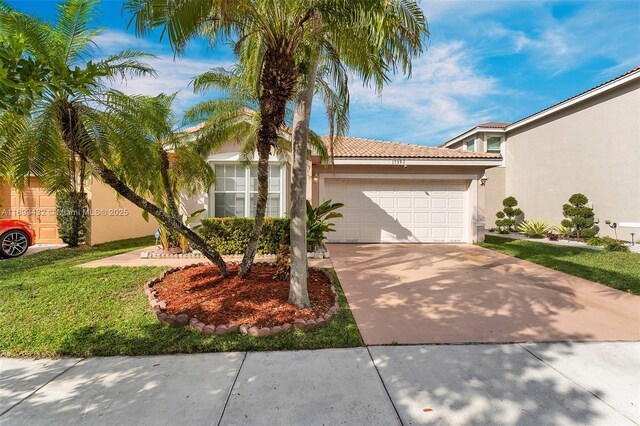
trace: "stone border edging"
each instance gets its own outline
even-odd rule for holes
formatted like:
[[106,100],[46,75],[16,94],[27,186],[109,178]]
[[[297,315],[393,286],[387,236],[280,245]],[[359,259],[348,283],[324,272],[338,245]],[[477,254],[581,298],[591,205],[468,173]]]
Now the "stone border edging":
[[[166,312],[166,302],[158,298],[158,292],[152,288],[169,275],[176,272],[195,267],[211,265],[204,263],[199,263],[180,267],[173,268],[163,272],[161,276],[144,283],[144,288],[154,313],[158,320],[165,324],[176,327],[188,327],[208,335],[223,335],[237,331],[254,336],[265,336],[274,335],[290,329],[307,330],[316,328],[328,322],[339,309],[339,298],[335,289],[334,278],[330,273],[318,268],[308,268],[320,270],[329,280],[331,292],[334,298],[334,303],[325,315],[314,320],[307,320],[297,319],[292,322],[272,327],[265,327],[259,328],[255,326],[240,325],[233,323],[219,325],[205,324],[201,322],[195,317],[191,318],[186,314],[173,315]],[[271,262],[256,262],[255,265],[262,266],[276,266]]]

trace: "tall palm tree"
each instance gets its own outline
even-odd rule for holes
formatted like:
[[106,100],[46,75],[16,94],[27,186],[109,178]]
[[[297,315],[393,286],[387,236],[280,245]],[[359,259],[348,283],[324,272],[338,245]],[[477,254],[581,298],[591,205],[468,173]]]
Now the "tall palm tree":
[[97,61],[90,60],[95,44],[93,40],[102,30],[91,27],[94,15],[96,0],[69,0],[59,6],[58,19],[54,25],[9,9],[0,15],[0,27],[3,35],[24,40],[24,52],[49,71],[38,83],[43,87],[33,97],[28,111],[6,110],[0,114],[0,168],[19,185],[30,173],[40,177],[50,190],[68,187],[71,180],[83,185],[82,167],[88,166],[91,172],[131,202],[153,215],[164,224],[185,236],[226,275],[228,271],[220,255],[192,230],[183,223],[131,188],[142,179],[134,177],[139,173],[152,173],[157,169],[159,153],[155,144],[143,143],[146,139],[144,125],[132,119],[131,99],[120,93],[106,90],[105,81],[135,75],[154,75],[154,70],[139,60],[147,55],[139,51],[127,50]]
[[287,104],[295,94],[298,75],[296,64],[296,56],[306,35],[313,30],[314,23],[318,16],[332,17],[327,19],[326,32],[349,26],[348,20],[354,16],[353,8],[369,7],[368,1],[354,2],[347,0],[189,0],[178,2],[168,2],[164,0],[130,0],[125,7],[133,14],[132,22],[138,35],[147,35],[152,28],[162,27],[175,51],[179,54],[183,53],[188,41],[195,36],[206,36],[213,43],[220,38],[234,40],[238,51],[245,49],[252,57],[247,63],[253,65],[247,74],[249,81],[256,83],[260,124],[257,134],[258,168],[258,193],[254,228],[241,265],[240,277],[244,277],[249,271],[254,260],[265,214],[268,192],[268,159],[272,148],[276,146],[279,130],[284,122]]
[[[307,177],[305,156],[298,154],[306,152],[313,99],[318,87],[325,94],[321,82],[333,78],[341,89],[338,93],[338,99],[324,96],[325,105],[330,113],[330,149],[332,153],[334,130],[339,135],[344,134],[348,127],[348,119],[345,113],[348,109],[348,87],[340,83],[341,70],[346,67],[362,77],[364,84],[372,81],[377,91],[381,91],[385,83],[389,81],[389,74],[400,70],[410,76],[412,57],[421,53],[423,40],[428,34],[426,20],[419,6],[412,0],[392,0],[382,2],[369,9],[356,10],[356,25],[344,27],[342,31],[326,31],[324,16],[319,17],[309,38],[309,52],[302,60],[303,65],[302,80],[296,95],[293,122],[293,150],[291,196],[291,274],[289,302],[301,308],[310,305],[307,289],[308,266],[306,252],[306,195]],[[328,78],[316,78],[318,73],[325,74]],[[337,110],[331,105],[343,105],[342,109]]]

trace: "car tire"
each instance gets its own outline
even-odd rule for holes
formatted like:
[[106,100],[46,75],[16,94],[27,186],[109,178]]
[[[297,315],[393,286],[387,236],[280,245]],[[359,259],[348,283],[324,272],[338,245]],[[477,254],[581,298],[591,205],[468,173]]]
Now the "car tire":
[[19,257],[25,254],[29,246],[29,236],[23,231],[13,229],[6,232],[0,236],[0,256],[6,258],[14,258]]

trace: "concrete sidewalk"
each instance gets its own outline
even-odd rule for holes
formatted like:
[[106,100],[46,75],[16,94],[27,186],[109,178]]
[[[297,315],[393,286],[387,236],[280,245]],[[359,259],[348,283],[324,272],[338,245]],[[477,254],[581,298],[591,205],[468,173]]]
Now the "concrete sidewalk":
[[308,351],[212,354],[48,360],[0,359],[0,425],[55,425],[82,424],[94,425],[251,424],[307,425],[334,424],[365,425],[422,424],[528,424],[632,425],[640,423],[640,342],[619,343],[583,343],[428,346],[386,346]]

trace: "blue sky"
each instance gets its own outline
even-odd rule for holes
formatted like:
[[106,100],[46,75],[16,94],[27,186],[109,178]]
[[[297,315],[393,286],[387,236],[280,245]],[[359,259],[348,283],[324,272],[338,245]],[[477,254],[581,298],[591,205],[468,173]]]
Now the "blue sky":
[[[640,0],[570,1],[525,1],[441,0],[420,2],[429,22],[431,35],[426,52],[415,60],[412,78],[397,76],[380,96],[354,79],[351,86],[351,123],[349,135],[427,145],[436,145],[479,123],[490,121],[514,121],[616,76],[640,64]],[[177,105],[183,109],[200,100],[187,85],[194,76],[210,68],[232,66],[234,58],[229,48],[223,44],[210,49],[204,41],[194,40],[183,58],[175,59],[168,44],[159,40],[157,34],[144,39],[136,39],[132,31],[126,29],[128,18],[122,11],[122,1],[103,0],[99,7],[99,25],[107,28],[97,41],[103,52],[107,53],[129,48],[141,49],[158,56],[152,63],[160,73],[157,79],[136,79],[117,85],[125,92],[153,95],[162,92],[181,91]],[[50,20],[55,15],[55,1],[13,1],[8,2],[19,10]],[[312,128],[323,135],[328,130],[318,101],[312,119]]]

